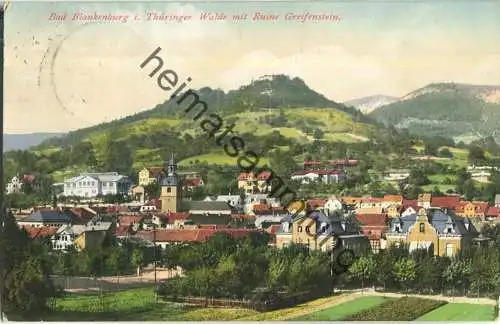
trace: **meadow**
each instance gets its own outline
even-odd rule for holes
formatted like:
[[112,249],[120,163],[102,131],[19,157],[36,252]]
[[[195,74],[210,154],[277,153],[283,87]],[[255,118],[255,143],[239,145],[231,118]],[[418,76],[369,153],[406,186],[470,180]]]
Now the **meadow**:
[[488,305],[457,303],[448,303],[436,300],[411,297],[392,298],[381,296],[362,296],[351,294],[338,294],[308,302],[297,306],[273,311],[260,313],[252,310],[229,308],[209,308],[164,302],[160,300],[156,301],[154,292],[152,288],[140,288],[117,292],[104,293],[101,298],[97,293],[83,295],[71,294],[57,300],[55,310],[41,319],[45,321],[202,321],[225,320],[251,321],[274,320],[312,321],[359,320],[396,320],[445,321],[460,320],[491,321],[496,318],[493,305]]

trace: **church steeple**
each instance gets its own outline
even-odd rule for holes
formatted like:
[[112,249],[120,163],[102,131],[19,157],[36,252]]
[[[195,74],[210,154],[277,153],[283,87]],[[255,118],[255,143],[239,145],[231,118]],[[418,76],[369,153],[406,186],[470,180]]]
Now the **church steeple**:
[[166,166],[167,174],[168,176],[172,176],[176,175],[177,165],[177,164],[175,160],[174,155],[172,152],[171,157]]
[[182,182],[177,173],[177,164],[174,157],[173,152],[169,161],[165,163],[165,170],[167,174],[163,178],[161,182],[161,193],[160,197],[161,203],[161,208],[162,212],[176,212],[180,211],[182,198]]

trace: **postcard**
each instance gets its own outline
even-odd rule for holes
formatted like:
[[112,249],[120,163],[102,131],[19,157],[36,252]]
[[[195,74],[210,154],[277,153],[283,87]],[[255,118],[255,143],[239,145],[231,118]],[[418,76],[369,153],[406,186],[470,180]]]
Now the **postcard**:
[[12,321],[379,321],[498,320],[500,285],[500,53],[500,2],[496,0],[472,1],[289,1],[74,1],[13,1],[3,3],[2,20],[3,189],[0,240],[0,319]]

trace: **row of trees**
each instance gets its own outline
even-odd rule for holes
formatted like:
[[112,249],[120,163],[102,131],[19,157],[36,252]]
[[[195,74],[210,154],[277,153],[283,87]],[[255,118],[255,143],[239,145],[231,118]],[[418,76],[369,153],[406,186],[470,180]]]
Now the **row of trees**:
[[262,293],[267,296],[282,293],[291,293],[314,290],[331,289],[330,265],[329,256],[321,252],[310,252],[297,246],[288,247],[281,250],[269,249],[267,245],[268,236],[263,233],[256,232],[243,239],[236,240],[225,234],[218,234],[212,237],[205,243],[186,246],[170,246],[164,251],[165,255],[164,260],[167,267],[183,267],[186,275],[164,283],[159,290],[160,294],[171,296],[183,296],[242,299],[247,298],[263,298]]
[[478,297],[485,295],[497,298],[500,293],[500,251],[496,245],[491,247],[473,247],[465,249],[453,258],[435,256],[429,251],[419,250],[409,253],[407,247],[387,249],[376,255],[363,256],[356,260],[342,279],[347,286],[361,286],[372,285],[391,290],[429,294],[442,293],[455,295],[474,296]]

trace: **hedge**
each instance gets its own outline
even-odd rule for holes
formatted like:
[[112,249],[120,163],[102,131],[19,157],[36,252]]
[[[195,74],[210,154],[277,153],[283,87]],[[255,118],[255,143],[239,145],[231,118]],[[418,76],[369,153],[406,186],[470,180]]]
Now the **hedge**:
[[447,302],[443,301],[412,297],[401,297],[403,298],[388,301],[376,307],[364,310],[341,320],[347,321],[412,321],[433,310],[446,304]]

